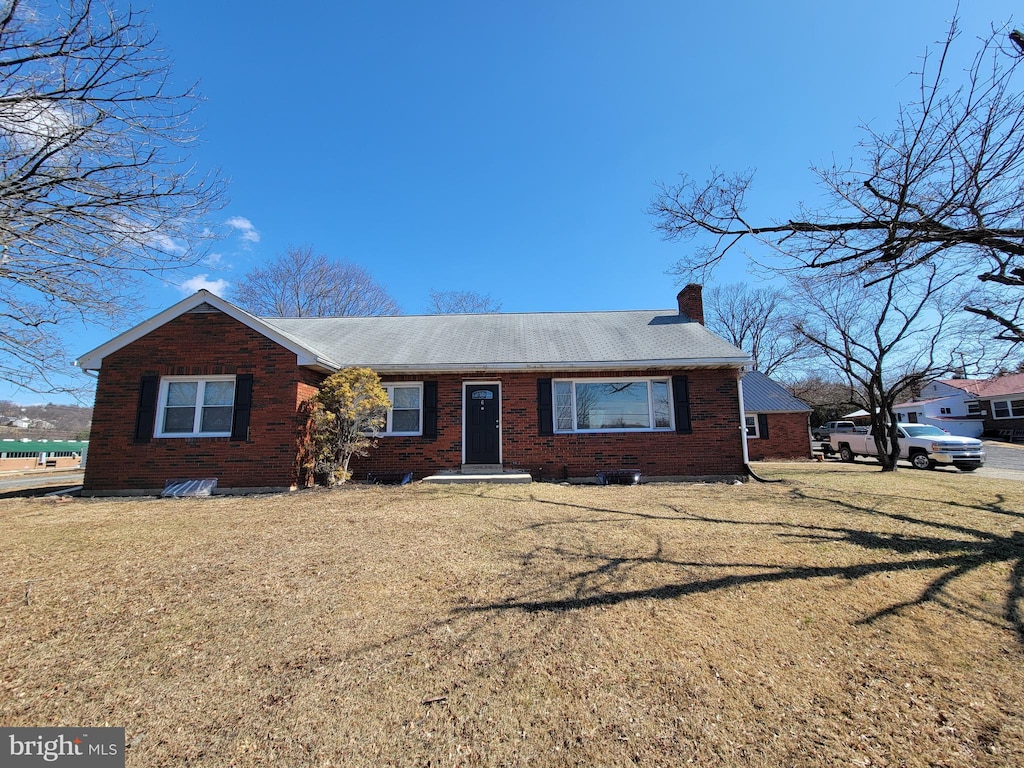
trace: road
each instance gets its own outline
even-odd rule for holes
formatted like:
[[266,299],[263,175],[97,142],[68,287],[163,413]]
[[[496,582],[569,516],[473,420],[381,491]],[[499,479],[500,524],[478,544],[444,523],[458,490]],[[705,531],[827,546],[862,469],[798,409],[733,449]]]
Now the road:
[[83,470],[56,470],[22,473],[0,474],[0,497],[18,495],[22,495],[26,491],[37,491],[31,495],[37,495],[66,487],[81,485],[83,478]]
[[1024,481],[1024,444],[1016,445],[992,441],[984,441],[986,456],[986,465],[974,473],[979,476]]

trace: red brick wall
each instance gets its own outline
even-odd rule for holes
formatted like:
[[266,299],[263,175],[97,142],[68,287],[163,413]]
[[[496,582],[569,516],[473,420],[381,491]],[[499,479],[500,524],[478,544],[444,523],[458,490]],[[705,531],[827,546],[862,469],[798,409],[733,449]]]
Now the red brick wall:
[[[443,470],[459,469],[462,462],[462,382],[501,382],[502,461],[506,469],[518,468],[546,478],[593,476],[596,470],[622,468],[639,469],[647,476],[733,475],[743,473],[736,372],[731,370],[686,371],[670,370],[632,370],[613,373],[601,372],[490,373],[482,372],[425,377],[438,382],[438,438],[433,440],[416,437],[380,437],[368,456],[353,458],[351,466],[356,480],[364,480],[366,472],[412,471],[417,478]],[[666,376],[681,373],[688,376],[693,434],[665,432],[539,435],[537,405],[537,378],[612,378],[618,376]],[[412,381],[412,377],[393,376],[384,381]]]
[[[85,491],[143,489],[162,489],[167,479],[217,477],[220,487],[286,487],[296,483],[297,404],[313,393],[322,376],[296,367],[296,355],[222,313],[190,313],[179,317],[104,359],[99,375],[84,487]],[[228,438],[155,438],[144,444],[134,444],[134,429],[141,376],[241,374],[254,374],[249,441],[232,441]]]
[[[1024,418],[1004,418],[996,419],[992,400],[980,400],[982,410],[987,411],[984,420],[984,434],[993,436],[998,435],[1000,430],[1009,430],[1024,429]],[[1010,396],[994,398],[998,401],[1007,400],[1016,400],[1020,398],[1019,394]]]
[[771,459],[801,459],[810,458],[811,452],[808,413],[773,413],[766,414],[768,422],[768,438],[749,438],[747,442],[749,460],[756,461]]

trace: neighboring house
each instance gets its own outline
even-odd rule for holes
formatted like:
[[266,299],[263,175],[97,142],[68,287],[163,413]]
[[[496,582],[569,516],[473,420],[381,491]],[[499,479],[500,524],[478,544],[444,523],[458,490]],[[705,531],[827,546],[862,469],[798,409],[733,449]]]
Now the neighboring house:
[[749,371],[742,379],[745,423],[748,456],[750,460],[810,458],[811,452],[809,417],[812,409],[780,385],[758,371]]
[[451,469],[519,470],[544,479],[583,478],[605,469],[637,469],[648,479],[733,477],[745,475],[739,381],[749,356],[704,328],[701,286],[692,284],[679,293],[677,310],[642,311],[325,318],[258,318],[203,290],[81,357],[76,365],[99,374],[84,492],[161,490],[168,479],[217,477],[220,488],[290,488],[306,480],[298,464],[300,407],[328,374],[347,367],[366,366],[379,374],[391,400],[385,430],[368,456],[352,460],[357,481],[370,472],[413,472],[417,478]]
[[933,424],[952,434],[975,437],[985,434],[995,435],[1004,430],[1024,429],[1024,373],[984,379],[949,379],[935,380],[922,387],[921,398],[893,406],[899,422]]
[[978,392],[978,397],[984,417],[985,432],[994,435],[1007,430],[1024,430],[1024,372],[990,379],[983,383]]
[[922,387],[919,398],[895,405],[893,409],[899,423],[922,423],[936,426],[952,434],[970,437],[979,437],[985,429],[981,403],[977,400],[977,389],[984,381],[963,378],[933,380]]
[[39,441],[4,439],[0,441],[0,470],[23,470],[49,468],[67,468],[79,466],[83,456],[88,447],[88,441],[65,441],[61,440],[49,441],[45,440]]

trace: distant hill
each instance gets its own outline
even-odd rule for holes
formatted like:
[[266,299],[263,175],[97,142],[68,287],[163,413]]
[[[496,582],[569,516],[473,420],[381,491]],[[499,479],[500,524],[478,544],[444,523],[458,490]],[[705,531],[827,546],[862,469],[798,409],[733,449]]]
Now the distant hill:
[[[87,439],[91,426],[92,408],[69,405],[48,404],[32,405],[19,405],[10,401],[0,400],[0,438],[29,439],[35,440],[42,439]],[[12,421],[14,425],[3,427]]]

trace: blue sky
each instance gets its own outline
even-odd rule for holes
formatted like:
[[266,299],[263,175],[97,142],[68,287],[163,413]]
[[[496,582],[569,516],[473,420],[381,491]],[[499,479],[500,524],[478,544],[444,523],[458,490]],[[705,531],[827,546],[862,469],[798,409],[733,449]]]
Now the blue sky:
[[[757,170],[751,215],[784,217],[816,193],[809,165],[850,159],[863,122],[888,127],[900,101],[909,99],[922,52],[943,37],[955,3],[942,0],[765,3],[722,0],[716,3],[525,0],[518,2],[223,2],[177,0],[155,4],[148,13],[181,83],[198,80],[205,99],[200,111],[202,141],[193,158],[202,169],[218,168],[229,181],[229,203],[215,221],[229,232],[206,264],[184,276],[179,286],[154,284],[143,319],[202,285],[218,291],[292,244],[355,261],[387,287],[406,313],[424,312],[430,289],[470,290],[490,295],[511,312],[672,307],[677,286],[666,271],[690,244],[661,242],[646,211],[658,181],[673,181],[680,170],[701,178],[712,168]],[[972,38],[1011,16],[1015,3],[1002,0],[972,0],[959,9],[965,37]],[[81,354],[111,337],[108,329],[69,329],[71,352]],[[715,276],[719,283],[750,279],[739,256]],[[0,396],[33,403],[47,397],[0,390]]]

